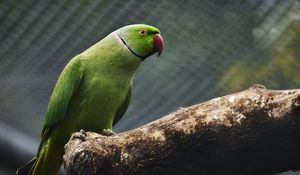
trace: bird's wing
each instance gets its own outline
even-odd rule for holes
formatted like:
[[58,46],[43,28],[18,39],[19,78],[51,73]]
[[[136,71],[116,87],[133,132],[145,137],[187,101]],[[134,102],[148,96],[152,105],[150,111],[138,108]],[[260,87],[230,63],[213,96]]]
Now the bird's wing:
[[67,111],[70,100],[80,85],[82,81],[83,72],[81,66],[80,59],[73,58],[67,65],[59,77],[52,94],[49,102],[48,107],[45,118],[45,122],[44,127],[42,133],[42,140],[39,147],[39,152],[42,146],[44,141],[46,140],[50,133],[52,129],[51,129],[56,123],[64,118]]
[[119,108],[116,113],[116,115],[114,119],[113,124],[114,125],[120,120],[125,113],[129,105],[131,97],[131,88],[129,88],[126,98],[124,102]]
[[48,126],[52,125],[59,121],[59,120],[63,119],[67,111],[70,100],[72,96],[76,91],[78,88],[81,82],[83,73],[81,66],[80,59],[74,59],[70,61],[61,74],[58,80],[51,96],[45,118],[45,125]]

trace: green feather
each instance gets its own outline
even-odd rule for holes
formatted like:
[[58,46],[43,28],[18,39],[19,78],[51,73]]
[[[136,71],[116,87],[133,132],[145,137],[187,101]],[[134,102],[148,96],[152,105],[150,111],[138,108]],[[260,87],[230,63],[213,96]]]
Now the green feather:
[[[64,146],[70,138],[71,134],[82,129],[101,133],[103,129],[111,129],[114,124],[119,121],[124,114],[130,102],[132,80],[135,73],[141,62],[139,58],[131,52],[135,52],[144,55],[149,55],[153,52],[153,35],[160,31],[152,26],[142,25],[132,25],[120,29],[112,33],[82,53],[71,59],[62,72],[59,78],[51,96],[45,118],[45,122],[42,134],[42,138],[36,158],[29,164],[18,171],[24,174],[28,173],[32,175],[48,175],[56,174],[63,161],[62,156],[64,152]],[[140,36],[140,30],[148,30],[149,35]],[[129,44],[125,46],[124,42]]]
[[68,107],[68,105],[72,96],[76,91],[77,90],[82,78],[83,72],[82,68],[81,67],[80,59],[73,58],[67,65],[60,76],[55,87],[50,99],[50,101],[48,105],[48,109],[45,118],[45,127],[50,126],[56,123],[60,120],[64,118]]
[[131,95],[131,88],[130,88],[127,94],[126,98],[124,102],[119,108],[116,113],[113,123],[114,126],[122,117],[125,113],[130,103]]

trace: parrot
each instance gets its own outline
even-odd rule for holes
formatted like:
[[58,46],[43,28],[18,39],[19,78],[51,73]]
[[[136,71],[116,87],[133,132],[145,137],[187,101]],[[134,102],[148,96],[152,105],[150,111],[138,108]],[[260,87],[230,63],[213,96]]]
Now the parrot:
[[135,73],[142,62],[148,57],[155,53],[160,56],[164,47],[164,42],[159,29],[150,25],[142,24],[134,24],[125,26],[114,31],[86,50],[72,58],[67,64],[60,75],[57,81],[49,101],[41,136],[41,141],[35,158],[30,161],[17,170],[16,175],[50,175],[57,174],[63,161],[64,146],[68,141],[72,134],[82,129],[89,131],[100,133],[103,131],[112,131],[112,126],[117,123],[126,111],[130,103],[132,82]]

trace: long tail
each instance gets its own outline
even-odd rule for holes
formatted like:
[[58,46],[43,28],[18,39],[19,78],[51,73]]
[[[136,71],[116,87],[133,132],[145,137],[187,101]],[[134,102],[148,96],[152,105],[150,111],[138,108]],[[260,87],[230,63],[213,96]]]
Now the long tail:
[[34,158],[24,165],[17,170],[16,173],[18,175],[28,175],[33,167],[35,166],[37,158],[35,156]]
[[27,163],[18,169],[16,172],[17,175],[37,175],[40,174],[36,172],[40,172],[41,168],[41,167],[43,164],[44,155],[44,151],[41,151],[38,156],[39,157],[36,157],[31,160]]
[[64,145],[67,139],[63,140],[62,141],[59,137],[57,141],[56,138],[58,137],[54,137],[50,136],[47,140],[43,140],[38,151],[37,157],[33,159],[29,162],[16,171],[17,175],[50,175],[57,174],[58,171],[63,161]]
[[61,165],[63,162],[64,145],[66,144],[70,136],[70,134],[61,132],[61,130],[56,130],[52,132],[50,132],[49,128],[45,127],[43,130],[42,138],[38,151],[36,158],[33,159],[19,169],[17,170],[16,174],[19,175],[50,175],[57,174]]

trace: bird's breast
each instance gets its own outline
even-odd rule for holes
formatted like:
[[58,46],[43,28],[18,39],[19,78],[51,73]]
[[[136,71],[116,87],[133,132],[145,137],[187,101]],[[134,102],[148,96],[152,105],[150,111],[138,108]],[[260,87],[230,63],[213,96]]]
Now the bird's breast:
[[74,112],[74,113],[70,115],[76,115],[81,126],[78,127],[94,130],[98,128],[100,130],[106,128],[110,128],[111,126],[117,110],[124,102],[131,84],[130,79],[125,78],[121,76],[117,77],[116,76],[112,77],[108,76],[99,75],[87,79],[83,79],[83,83],[72,103],[70,106]]

